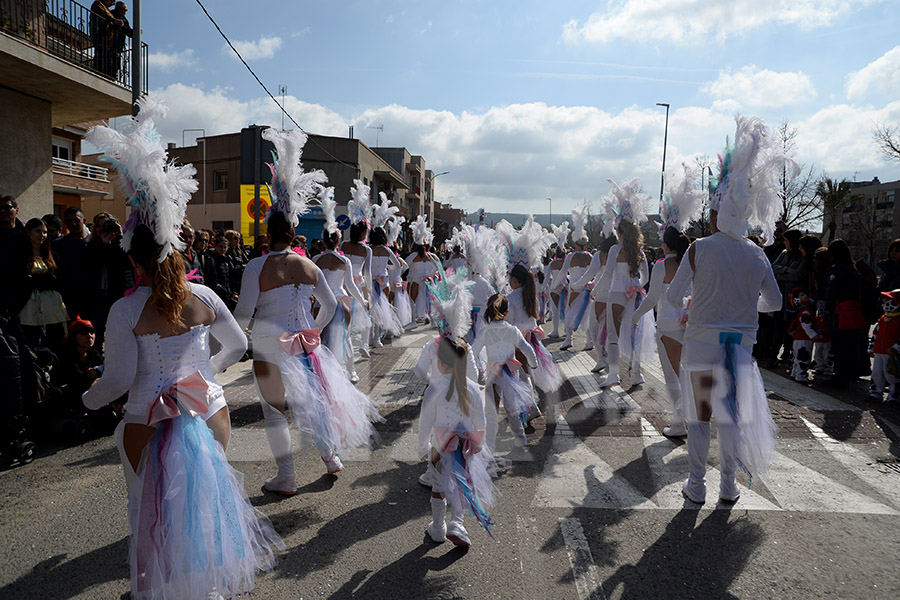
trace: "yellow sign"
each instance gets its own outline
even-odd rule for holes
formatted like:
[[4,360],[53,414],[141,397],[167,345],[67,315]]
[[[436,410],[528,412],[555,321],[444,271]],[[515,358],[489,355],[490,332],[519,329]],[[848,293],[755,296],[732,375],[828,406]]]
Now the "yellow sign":
[[271,200],[268,189],[264,184],[260,186],[260,199],[254,198],[254,185],[240,185],[240,230],[246,245],[252,245],[256,243],[253,235],[254,231],[255,215],[259,214],[260,228],[260,233],[266,233],[267,227],[264,221],[267,210],[271,204]]

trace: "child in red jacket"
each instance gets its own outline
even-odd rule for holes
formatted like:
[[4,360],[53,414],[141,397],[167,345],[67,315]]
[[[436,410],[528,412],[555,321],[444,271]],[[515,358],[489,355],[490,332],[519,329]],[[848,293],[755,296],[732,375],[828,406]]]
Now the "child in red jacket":
[[813,304],[806,291],[798,287],[793,290],[788,299],[791,307],[796,311],[793,319],[788,329],[788,334],[793,335],[793,366],[790,377],[798,382],[809,382],[809,370],[812,358],[813,344],[820,334],[815,327],[815,313],[813,309]]
[[898,359],[900,359],[900,289],[889,292],[882,292],[882,303],[884,314],[879,318],[870,341],[869,354],[874,358],[872,370],[872,383],[869,394],[870,400],[882,401],[884,392],[887,388],[888,394],[888,403],[900,405],[900,399],[897,388],[898,374]]

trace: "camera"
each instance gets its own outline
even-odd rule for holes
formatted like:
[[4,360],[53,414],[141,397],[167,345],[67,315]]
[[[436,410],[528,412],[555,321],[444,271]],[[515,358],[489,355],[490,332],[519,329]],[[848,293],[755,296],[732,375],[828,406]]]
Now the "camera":
[[117,234],[121,234],[121,226],[118,220],[114,218],[110,217],[103,223],[102,230],[103,234],[110,234],[112,233]]

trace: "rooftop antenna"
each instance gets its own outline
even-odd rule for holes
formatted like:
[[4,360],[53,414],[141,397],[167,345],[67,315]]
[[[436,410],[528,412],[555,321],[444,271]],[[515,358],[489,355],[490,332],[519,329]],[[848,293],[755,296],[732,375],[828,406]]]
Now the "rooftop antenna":
[[375,129],[376,131],[376,143],[375,148],[379,147],[379,136],[380,132],[383,132],[384,128],[383,124],[381,124],[377,126],[370,126],[366,128]]

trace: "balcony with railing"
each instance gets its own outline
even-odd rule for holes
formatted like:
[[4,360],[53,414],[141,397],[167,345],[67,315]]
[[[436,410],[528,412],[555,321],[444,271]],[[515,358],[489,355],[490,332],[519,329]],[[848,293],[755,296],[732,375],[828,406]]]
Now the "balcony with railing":
[[[89,8],[72,0],[0,0],[0,32],[13,36],[44,49],[56,56],[131,89],[132,41],[129,28],[109,22],[102,16],[93,14]],[[142,42],[141,47],[143,62],[142,93],[147,91],[147,68],[148,46]]]
[[82,194],[90,194],[105,195],[110,192],[109,172],[107,168],[80,162],[62,159],[53,157],[52,162],[53,183],[54,191]]

